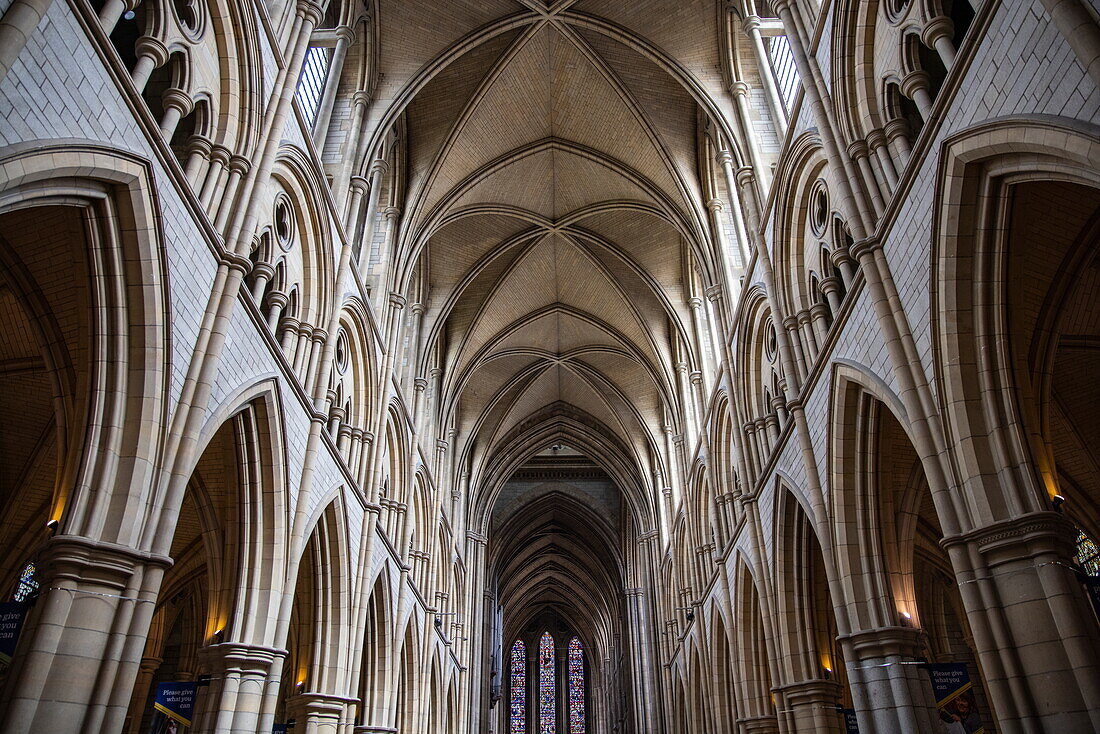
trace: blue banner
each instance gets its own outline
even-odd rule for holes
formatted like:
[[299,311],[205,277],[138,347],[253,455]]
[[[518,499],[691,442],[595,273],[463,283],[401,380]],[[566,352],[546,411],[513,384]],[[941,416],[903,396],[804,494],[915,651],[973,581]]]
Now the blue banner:
[[164,714],[171,719],[185,726],[191,727],[197,682],[171,682],[158,684],[154,704],[155,710]]
[[24,620],[28,606],[25,602],[9,602],[0,604],[0,668],[10,665]]
[[946,664],[929,664],[927,668],[935,697],[939,716],[945,734],[984,734],[984,727],[981,720],[967,666],[962,663],[948,663]]
[[846,734],[858,734],[859,731],[857,717],[854,709],[840,708],[844,724],[844,730]]

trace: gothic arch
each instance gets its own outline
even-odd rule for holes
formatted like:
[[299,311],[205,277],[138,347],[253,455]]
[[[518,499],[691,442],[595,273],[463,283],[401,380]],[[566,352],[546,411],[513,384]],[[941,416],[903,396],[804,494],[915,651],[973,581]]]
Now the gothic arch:
[[[61,532],[80,534],[94,530],[104,538],[126,543],[141,532],[140,524],[123,521],[134,509],[121,496],[95,491],[102,486],[130,486],[143,488],[132,499],[143,503],[147,489],[156,482],[154,469],[166,422],[167,366],[170,332],[158,315],[167,310],[167,273],[156,202],[152,197],[151,176],[145,164],[129,155],[91,144],[77,143],[10,150],[0,161],[0,213],[7,217],[26,217],[31,210],[48,207],[83,222],[86,252],[91,256],[85,270],[87,282],[74,284],[85,289],[89,321],[84,331],[92,350],[111,355],[110,363],[74,364],[61,339],[40,355],[52,374],[59,461],[47,518],[61,521]],[[4,246],[5,269],[17,292],[43,292],[33,281],[39,277],[26,268],[25,253],[16,253]],[[37,322],[48,331],[52,306],[40,300],[30,306]],[[109,416],[127,415],[124,427]]]
[[[1025,118],[990,122],[954,135],[945,142],[934,230],[931,310],[934,315],[934,345],[936,381],[940,383],[939,406],[945,417],[945,431],[959,462],[957,469],[972,523],[981,523],[1045,509],[1051,496],[1058,492],[1058,481],[1038,413],[1043,388],[1026,377],[1031,373],[1019,345],[1010,350],[1000,350],[998,334],[1011,327],[1004,309],[1008,258],[1006,232],[1006,196],[1009,187],[1046,182],[1067,183],[1095,191],[1100,186],[1097,129],[1076,121],[1046,118]],[[973,315],[955,322],[946,319],[948,312]],[[1037,335],[1054,326],[1036,324]]]

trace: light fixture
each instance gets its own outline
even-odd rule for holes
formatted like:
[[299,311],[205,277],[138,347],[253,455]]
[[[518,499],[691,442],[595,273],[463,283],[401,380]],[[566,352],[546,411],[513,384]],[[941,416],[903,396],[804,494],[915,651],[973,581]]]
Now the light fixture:
[[1062,505],[1066,502],[1066,498],[1060,494],[1054,494],[1051,499],[1051,503],[1054,511],[1061,513],[1062,511]]
[[136,16],[136,12],[133,10],[128,10],[122,14],[123,19],[128,21],[133,20]]

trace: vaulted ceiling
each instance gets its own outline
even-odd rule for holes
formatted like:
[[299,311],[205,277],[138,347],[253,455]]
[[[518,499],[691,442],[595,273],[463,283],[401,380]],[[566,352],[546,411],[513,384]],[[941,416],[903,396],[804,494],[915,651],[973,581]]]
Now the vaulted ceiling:
[[721,3],[674,0],[478,1],[462,2],[381,2],[377,8],[380,28],[380,99],[393,101],[373,112],[379,130],[401,123],[405,139],[406,196],[399,239],[399,278],[421,281],[424,307],[419,374],[437,357],[443,373],[442,421],[454,420],[459,454],[471,461],[475,487],[492,461],[520,461],[558,436],[586,434],[592,458],[607,465],[611,453],[630,476],[616,476],[620,483],[642,485],[659,466],[666,424],[678,431],[677,365],[696,370],[685,282],[706,265],[709,237],[699,163],[701,121],[722,105],[719,53]]

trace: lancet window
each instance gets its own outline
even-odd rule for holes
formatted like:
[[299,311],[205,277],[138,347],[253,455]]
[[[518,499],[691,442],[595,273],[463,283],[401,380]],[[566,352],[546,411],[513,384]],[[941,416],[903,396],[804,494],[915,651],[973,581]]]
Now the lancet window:
[[515,640],[508,655],[507,734],[585,734],[587,730],[587,703],[586,658],[583,644],[578,636],[572,637],[561,659],[553,634],[546,630],[538,639],[537,649],[532,643],[532,655],[528,657],[528,647],[524,640]]

